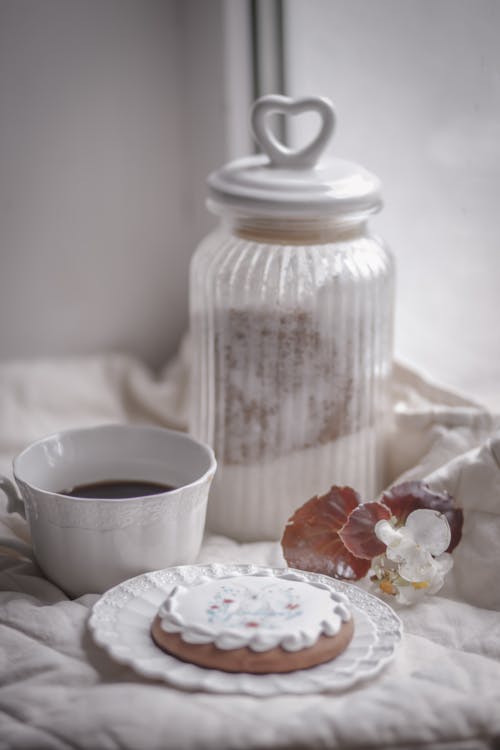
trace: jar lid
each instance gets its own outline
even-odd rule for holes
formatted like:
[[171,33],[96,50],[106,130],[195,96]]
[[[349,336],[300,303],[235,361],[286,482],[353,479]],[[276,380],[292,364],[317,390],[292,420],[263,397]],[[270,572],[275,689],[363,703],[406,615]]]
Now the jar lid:
[[[292,99],[284,96],[270,95],[259,99],[254,103],[251,113],[251,125],[254,136],[264,153],[232,161],[208,176],[209,196],[207,203],[212,212],[225,215],[288,218],[336,216],[373,213],[381,208],[381,185],[377,177],[357,164],[336,158],[320,158],[332,135],[335,123],[335,113],[331,102],[327,98],[315,97]],[[308,111],[316,112],[322,118],[319,132],[312,142],[300,149],[290,149],[278,141],[270,128],[270,114],[294,115]]]

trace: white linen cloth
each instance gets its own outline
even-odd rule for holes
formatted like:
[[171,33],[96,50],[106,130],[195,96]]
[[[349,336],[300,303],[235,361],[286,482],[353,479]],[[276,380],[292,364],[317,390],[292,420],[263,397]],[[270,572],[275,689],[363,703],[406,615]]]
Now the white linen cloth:
[[[405,624],[405,635],[395,660],[378,678],[342,695],[326,694],[265,698],[184,692],[137,676],[131,669],[116,664],[94,644],[85,627],[90,608],[99,596],[89,594],[72,601],[43,577],[33,562],[24,558],[10,546],[0,547],[0,750],[124,748],[128,750],[258,748],[442,748],[472,750],[500,747],[500,436],[493,437],[500,422],[474,402],[433,385],[406,367],[396,366],[394,388],[395,427],[391,451],[390,478],[427,478],[433,486],[449,490],[465,509],[464,537],[454,553],[455,566],[440,594],[399,612]],[[4,364],[0,366],[0,471],[9,472],[11,457],[32,440],[61,428],[111,421],[149,421],[182,429],[186,424],[188,351],[185,343],[180,354],[157,381],[134,359],[115,355]],[[282,564],[278,543],[238,544],[220,537],[208,536],[200,553],[199,562],[225,561]],[[28,526],[19,516],[0,511],[0,536],[29,545]]]

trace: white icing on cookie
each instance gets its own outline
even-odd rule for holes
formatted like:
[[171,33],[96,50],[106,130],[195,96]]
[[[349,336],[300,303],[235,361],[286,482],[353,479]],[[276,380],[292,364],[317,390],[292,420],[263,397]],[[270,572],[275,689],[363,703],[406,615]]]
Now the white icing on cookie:
[[205,581],[190,587],[177,586],[171,592],[158,612],[162,629],[170,633],[179,633],[185,642],[195,644],[214,643],[220,650],[230,650],[247,647],[256,652],[263,652],[279,646],[288,652],[297,651],[313,646],[321,635],[334,636],[351,616],[344,595],[332,591],[324,584],[311,583],[297,573],[288,572],[278,575],[264,569],[253,575],[233,576]]

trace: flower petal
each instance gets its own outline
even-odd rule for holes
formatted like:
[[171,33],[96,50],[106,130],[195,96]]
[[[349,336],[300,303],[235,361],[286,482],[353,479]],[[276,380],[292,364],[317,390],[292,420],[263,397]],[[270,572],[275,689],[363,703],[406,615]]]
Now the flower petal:
[[448,553],[442,553],[444,554],[435,559],[435,564],[436,568],[434,578],[429,584],[428,593],[432,595],[433,594],[440,590],[443,585],[446,574],[450,571],[453,566],[453,557]]
[[402,524],[413,510],[425,508],[438,511],[446,516],[451,529],[451,540],[447,552],[452,552],[461,539],[463,523],[463,513],[462,509],[455,507],[455,500],[447,492],[435,492],[422,482],[415,481],[400,484],[393,487],[382,495],[381,502],[385,504]]
[[398,530],[398,538],[393,540],[393,542],[386,548],[386,555],[388,559],[398,562],[402,562],[415,556],[416,551],[420,549],[411,536],[403,526],[402,528]]
[[377,537],[384,545],[389,546],[392,544],[398,544],[401,537],[401,532],[399,529],[395,529],[391,523],[387,519],[383,519],[375,523],[374,532]]
[[411,534],[416,543],[420,545],[430,553],[435,556],[443,553],[448,549],[451,539],[451,530],[446,516],[437,511],[428,509],[417,509],[409,514],[405,523],[405,527]]
[[425,588],[415,588],[412,584],[405,586],[398,586],[398,592],[396,596],[396,601],[402,604],[406,605],[410,605],[414,604],[424,597],[424,595],[429,591]]
[[435,562],[440,575],[445,576],[453,567],[453,557],[448,553],[444,553],[435,559]]
[[421,547],[415,546],[411,552],[409,551],[404,560],[399,567],[399,573],[401,577],[410,582],[428,582],[433,580],[436,571],[435,562],[430,553],[425,550]]

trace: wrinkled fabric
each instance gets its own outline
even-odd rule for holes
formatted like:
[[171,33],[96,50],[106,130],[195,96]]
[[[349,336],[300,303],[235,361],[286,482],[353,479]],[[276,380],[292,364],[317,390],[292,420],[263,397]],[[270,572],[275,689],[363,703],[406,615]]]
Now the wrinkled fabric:
[[[72,601],[45,579],[29,555],[29,533],[25,520],[0,510],[0,708],[0,749],[124,749],[128,750],[258,748],[418,748],[478,750],[500,747],[500,449],[499,420],[470,400],[432,384],[407,368],[396,366],[393,392],[394,424],[389,453],[388,480],[426,478],[433,487],[450,491],[465,510],[464,538],[453,554],[455,565],[440,593],[406,609],[397,608],[406,630],[395,660],[375,679],[345,693],[255,698],[246,696],[185,693],[160,682],[147,680],[111,660],[92,640],[85,623],[97,595],[89,594]],[[117,355],[1,364],[0,369],[0,470],[9,474],[11,457],[29,442],[58,429],[105,422],[149,422],[183,429],[187,423],[189,350],[186,342],[178,358],[156,379],[135,359]],[[278,543],[238,544],[226,538],[207,535],[199,557],[199,562],[252,562],[275,565],[283,564]]]

